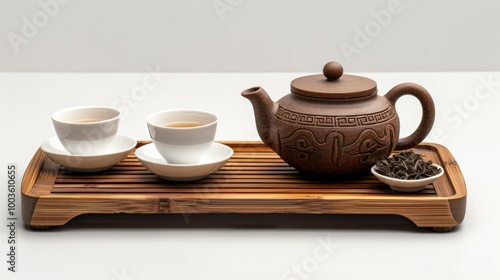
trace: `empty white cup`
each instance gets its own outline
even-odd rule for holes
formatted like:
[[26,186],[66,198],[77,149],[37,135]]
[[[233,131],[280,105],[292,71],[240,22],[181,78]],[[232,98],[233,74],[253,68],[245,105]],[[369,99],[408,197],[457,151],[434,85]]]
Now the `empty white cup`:
[[153,142],[157,150],[166,161],[171,164],[194,164],[199,162],[203,156],[207,154],[211,147],[215,136],[218,119],[216,115],[208,112],[197,110],[165,110],[150,114],[147,118],[148,129]]
[[69,153],[76,155],[96,155],[104,153],[109,149],[116,135],[121,114],[119,110],[109,107],[84,106],[82,107],[75,107],[63,109],[53,113],[52,118],[53,123],[56,134],[64,147]]

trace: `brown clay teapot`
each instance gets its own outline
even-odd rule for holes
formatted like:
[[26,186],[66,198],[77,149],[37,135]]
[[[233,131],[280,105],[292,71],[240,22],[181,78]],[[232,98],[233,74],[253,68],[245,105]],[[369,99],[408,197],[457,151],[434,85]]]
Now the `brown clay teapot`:
[[[366,172],[380,159],[389,155],[395,149],[408,149],[420,143],[431,130],[435,116],[435,107],[430,94],[422,87],[413,83],[404,83],[396,86],[383,96],[377,95],[377,85],[375,81],[364,77],[343,74],[343,67],[335,62],[329,62],[324,66],[322,74],[299,77],[291,82],[291,93],[274,103],[261,87],[253,87],[242,92],[242,96],[250,100],[253,106],[258,133],[264,143],[272,149],[288,164],[301,172],[327,176],[356,174]],[[400,123],[395,107],[396,102],[402,95],[412,95],[420,101],[422,108],[422,118],[416,130],[407,137],[399,139]]]

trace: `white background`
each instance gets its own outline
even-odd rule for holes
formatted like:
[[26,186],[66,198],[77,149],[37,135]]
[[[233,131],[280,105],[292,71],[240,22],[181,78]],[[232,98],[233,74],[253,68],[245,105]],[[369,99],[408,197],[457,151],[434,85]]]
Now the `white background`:
[[[84,218],[50,231],[32,231],[17,223],[17,273],[7,272],[7,227],[0,226],[0,278],[5,279],[103,279],[107,280],[180,279],[499,279],[500,273],[495,267],[500,261],[499,191],[494,177],[500,167],[498,146],[500,110],[500,55],[498,4],[492,1],[399,1],[401,10],[364,45],[356,44],[356,28],[362,29],[376,21],[372,15],[388,8],[388,1],[232,1],[232,9],[219,16],[212,1],[74,1],[58,5],[58,12],[31,34],[16,48],[11,44],[12,33],[22,36],[23,25],[37,15],[42,21],[44,10],[37,1],[0,1],[0,72],[0,117],[2,132],[0,142],[0,170],[12,163],[18,164],[19,182],[27,165],[42,141],[54,135],[49,115],[59,108],[81,105],[110,105],[120,107],[128,113],[121,121],[120,132],[140,140],[149,139],[144,118],[156,110],[187,107],[213,111],[220,116],[217,140],[258,140],[250,102],[240,96],[241,91],[255,85],[262,85],[275,100],[288,93],[291,79],[309,73],[317,73],[327,60],[339,60],[348,72],[370,77],[376,81],[381,95],[397,84],[408,81],[416,82],[429,90],[436,104],[436,122],[426,141],[444,144],[457,159],[467,182],[467,211],[464,222],[452,232],[441,235],[417,228],[404,219],[396,217],[325,217],[319,216],[247,217],[192,216],[189,224],[180,216],[130,218],[111,216],[100,217],[98,224]],[[404,98],[397,103],[404,136],[412,132],[420,117],[418,104],[411,98]],[[286,272],[313,263],[315,249],[326,241],[332,244],[330,252],[302,277]],[[6,224],[6,180],[0,176],[0,225]],[[156,86],[141,96],[136,91],[145,78],[157,80]],[[348,57],[339,49],[342,43],[358,46],[359,52]],[[18,204],[17,213],[20,220],[21,208]],[[308,226],[294,226],[301,221]]]
[[[281,0],[201,0],[197,1],[133,0],[36,0],[26,1],[4,0],[0,2],[0,71],[144,72],[147,65],[159,65],[163,72],[276,72],[318,71],[327,60],[338,60],[348,71],[449,71],[498,70],[500,63],[498,52],[500,48],[500,19],[497,13],[500,8],[498,1],[409,0],[313,1]],[[351,51],[343,52],[341,46],[352,45]]]
[[[467,210],[464,222],[452,232],[441,234],[418,228],[404,218],[379,216],[266,216],[262,217],[189,215],[189,224],[181,216],[137,217],[109,215],[91,219],[85,217],[75,220],[64,226],[47,231],[32,231],[22,226],[20,218],[21,205],[17,206],[18,221],[17,234],[17,273],[7,272],[7,263],[0,264],[0,278],[5,279],[29,279],[49,276],[53,279],[100,279],[111,280],[136,279],[303,279],[365,279],[499,279],[500,273],[496,267],[500,260],[500,226],[497,218],[500,213],[500,190],[493,177],[498,173],[500,152],[495,148],[498,144],[498,127],[500,96],[500,72],[432,72],[370,73],[358,73],[376,79],[381,96],[396,84],[410,80],[422,85],[432,94],[436,107],[436,121],[427,141],[445,145],[456,158],[467,183]],[[0,103],[0,116],[3,131],[0,148],[0,164],[5,170],[8,163],[18,163],[19,179],[36,150],[45,139],[54,136],[50,115],[57,109],[77,105],[119,105],[127,114],[122,118],[119,132],[140,140],[149,139],[145,119],[148,114],[157,110],[188,107],[216,112],[220,117],[216,140],[258,140],[250,102],[239,95],[241,91],[256,84],[263,86],[275,101],[289,91],[290,80],[305,73],[228,73],[153,73],[158,80],[155,87],[140,99],[134,90],[153,75],[146,73],[128,74],[0,73],[0,91],[10,93],[7,102]],[[410,98],[402,98],[397,104],[403,135],[411,133],[419,121],[420,107]],[[0,222],[7,223],[7,193],[5,184],[0,194]],[[2,226],[0,230],[0,254],[6,256],[8,229]],[[327,255],[322,249],[320,261],[314,254],[323,241],[332,244]],[[295,267],[301,267],[304,276],[286,273]],[[127,96],[133,108],[120,101]]]

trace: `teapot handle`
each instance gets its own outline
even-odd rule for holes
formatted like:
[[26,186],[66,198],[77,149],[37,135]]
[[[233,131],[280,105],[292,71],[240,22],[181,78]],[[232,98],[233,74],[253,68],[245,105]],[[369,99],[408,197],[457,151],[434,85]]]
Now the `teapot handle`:
[[423,141],[430,131],[433,125],[435,118],[435,107],[432,98],[426,89],[417,84],[411,83],[404,83],[394,87],[384,96],[394,107],[397,100],[402,96],[407,95],[411,95],[417,98],[421,104],[422,108],[422,117],[420,123],[415,131],[410,135],[404,138],[399,139],[395,148],[397,150],[402,150],[411,148]]

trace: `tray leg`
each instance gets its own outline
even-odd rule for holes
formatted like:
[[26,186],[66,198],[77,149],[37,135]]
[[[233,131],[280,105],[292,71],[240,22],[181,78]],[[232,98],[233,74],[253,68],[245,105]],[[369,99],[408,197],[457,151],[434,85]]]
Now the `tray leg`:
[[52,226],[45,226],[33,225],[28,226],[33,230],[45,230],[53,228]]
[[452,227],[435,227],[431,228],[432,231],[437,232],[448,232],[452,230],[454,228]]

